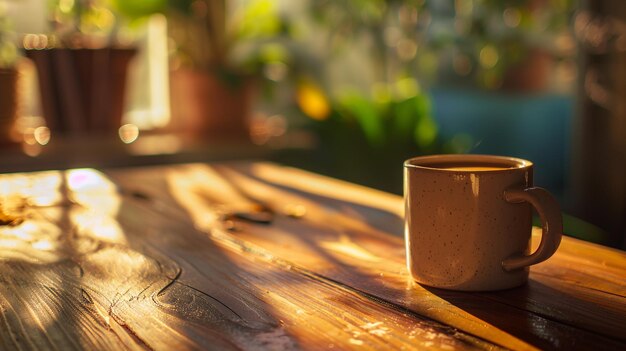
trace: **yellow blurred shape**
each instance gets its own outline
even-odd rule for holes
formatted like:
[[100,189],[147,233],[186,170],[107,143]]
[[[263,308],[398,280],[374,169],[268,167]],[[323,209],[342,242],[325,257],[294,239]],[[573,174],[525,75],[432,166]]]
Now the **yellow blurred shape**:
[[485,68],[493,68],[497,63],[499,59],[499,55],[497,49],[491,45],[486,45],[481,49],[479,59],[481,65]]
[[420,89],[419,84],[415,78],[411,77],[408,77],[397,80],[395,88],[399,97],[405,99],[415,96],[419,93]]
[[301,83],[297,90],[297,102],[301,110],[308,116],[316,120],[324,120],[328,118],[330,114],[330,106],[325,95],[319,87],[310,83]]
[[66,13],[70,13],[72,10],[74,6],[74,0],[60,0],[58,4],[58,8],[61,12]]

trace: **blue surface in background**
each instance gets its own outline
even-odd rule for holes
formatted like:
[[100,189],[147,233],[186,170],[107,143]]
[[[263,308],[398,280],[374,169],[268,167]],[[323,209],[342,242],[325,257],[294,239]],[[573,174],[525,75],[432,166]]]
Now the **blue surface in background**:
[[535,185],[545,187],[561,200],[566,196],[565,192],[568,179],[571,142],[571,129],[574,111],[574,100],[573,96],[551,94],[535,95],[510,95],[495,93],[460,90],[452,90],[439,88],[430,91],[433,101],[434,115],[440,129],[440,133],[444,140],[449,140],[459,134],[470,135],[473,142],[469,153],[480,154],[495,154],[519,157],[533,161],[535,165],[534,178]]

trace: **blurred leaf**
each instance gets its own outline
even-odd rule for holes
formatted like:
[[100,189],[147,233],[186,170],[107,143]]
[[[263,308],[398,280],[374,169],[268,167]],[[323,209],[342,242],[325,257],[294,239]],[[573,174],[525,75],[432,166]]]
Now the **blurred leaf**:
[[280,32],[281,28],[281,23],[275,3],[269,0],[257,0],[250,3],[242,8],[241,21],[236,35],[241,38],[258,38],[271,36]]
[[382,82],[376,82],[371,85],[371,94],[375,102],[379,104],[386,104],[390,102],[392,97],[391,92],[387,84]]
[[[168,0],[110,0],[113,7],[117,12],[131,19],[135,19],[156,13],[165,12],[168,4]],[[184,4],[186,12],[189,7],[191,1],[172,1],[173,5],[178,4]]]
[[419,121],[418,125],[415,130],[415,136],[417,145],[424,148],[430,146],[435,140],[437,135],[438,129],[433,119],[429,117],[430,118],[423,118]]
[[438,132],[438,127],[430,113],[430,101],[427,96],[421,95],[416,97],[416,107],[419,112],[418,116],[419,116],[416,127],[414,131],[414,136],[416,144],[421,147],[427,147],[433,144],[436,139]]
[[415,96],[419,93],[420,89],[418,81],[413,77],[406,77],[397,80],[395,84],[395,89],[397,96],[401,99],[408,99]]
[[282,45],[278,43],[270,43],[262,46],[260,50],[260,56],[263,61],[268,62],[285,62],[288,60],[289,54],[288,50]]
[[339,101],[339,112],[352,117],[357,120],[363,131],[368,141],[375,146],[381,146],[385,140],[385,134],[383,128],[383,121],[374,103],[362,96],[356,93],[351,93],[343,96]]
[[392,118],[393,134],[398,138],[407,138],[412,139],[413,130],[414,130],[421,115],[421,114],[416,105],[416,100],[414,97],[397,102],[393,105],[392,114]]

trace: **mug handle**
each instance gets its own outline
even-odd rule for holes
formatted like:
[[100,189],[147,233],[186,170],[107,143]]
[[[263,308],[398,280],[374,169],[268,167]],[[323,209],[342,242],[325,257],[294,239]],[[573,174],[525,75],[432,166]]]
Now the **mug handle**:
[[502,266],[505,271],[510,271],[518,269],[545,261],[555,253],[561,241],[562,235],[562,217],[559,205],[555,198],[545,189],[538,187],[533,187],[522,190],[512,189],[505,191],[504,197],[507,202],[514,203],[528,202],[535,208],[541,218],[542,226],[542,235],[540,244],[535,252],[527,256],[526,255],[520,256],[518,255],[507,258],[502,262]]

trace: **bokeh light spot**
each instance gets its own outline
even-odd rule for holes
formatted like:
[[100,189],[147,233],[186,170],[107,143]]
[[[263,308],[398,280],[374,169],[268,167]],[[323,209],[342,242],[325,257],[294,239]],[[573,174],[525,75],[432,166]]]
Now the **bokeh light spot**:
[[120,139],[124,142],[124,143],[129,144],[133,142],[138,138],[139,134],[139,130],[137,126],[133,124],[126,124],[122,126],[121,126],[118,131]]
[[513,28],[518,27],[521,22],[521,13],[518,9],[514,8],[508,8],[504,10],[503,15],[503,20],[506,26]]
[[310,83],[302,83],[297,90],[297,102],[301,110],[308,116],[316,120],[324,120],[330,116],[330,106],[325,95],[320,88]]
[[498,51],[491,45],[485,45],[481,50],[479,56],[480,64],[485,68],[492,68],[498,63],[499,57]]

